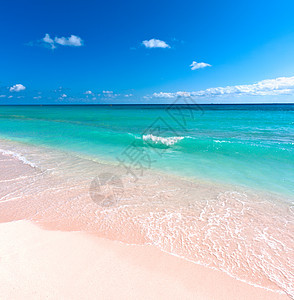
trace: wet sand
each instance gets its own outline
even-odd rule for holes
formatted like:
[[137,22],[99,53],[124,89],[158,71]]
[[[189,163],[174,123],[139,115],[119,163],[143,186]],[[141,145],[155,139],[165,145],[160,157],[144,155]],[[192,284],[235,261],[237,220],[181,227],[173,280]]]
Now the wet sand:
[[240,299],[274,299],[278,300],[290,299],[286,296],[255,287],[234,279],[224,273],[191,263],[163,252],[151,246],[140,246],[130,245],[99,238],[80,232],[66,232],[45,230],[27,221],[18,221],[0,224],[0,255],[1,259],[0,280],[0,299],[128,299]]
[[[290,299],[282,291],[291,291],[292,243],[293,223],[291,218],[285,225],[284,215],[288,216],[288,207],[278,206],[272,202],[246,196],[240,192],[230,191],[229,187],[210,185],[203,182],[196,183],[185,180],[175,180],[173,176],[146,175],[143,181],[135,184],[122,176],[124,190],[118,202],[109,207],[101,205],[100,198],[91,197],[91,182],[97,174],[112,172],[121,176],[122,170],[110,165],[106,165],[56,152],[48,153],[43,149],[7,143],[5,150],[0,156],[0,202],[1,269],[0,276],[5,284],[0,287],[0,294],[5,298],[43,297],[69,299],[104,297],[108,299],[116,298],[121,294],[123,298],[220,299]],[[187,258],[179,258],[163,251]],[[248,284],[232,277],[253,283]],[[266,288],[255,287],[251,284],[255,284]],[[197,205],[193,200],[197,194]],[[21,152],[24,156],[12,154]],[[276,238],[283,238],[282,242]]]

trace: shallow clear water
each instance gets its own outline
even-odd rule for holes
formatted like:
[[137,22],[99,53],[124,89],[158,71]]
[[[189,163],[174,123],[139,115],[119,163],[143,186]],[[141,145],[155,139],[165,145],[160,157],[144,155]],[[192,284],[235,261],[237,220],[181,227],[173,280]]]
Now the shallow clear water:
[[[153,168],[186,176],[209,179],[215,181],[237,184],[282,193],[289,195],[294,195],[294,105],[212,105],[190,106],[135,105],[128,106],[0,106],[0,136],[8,139],[72,151],[98,159],[108,160],[117,163],[121,161],[130,168],[134,175],[139,177],[144,175],[144,170],[137,170],[139,165],[146,169]],[[142,150],[147,156],[142,160]]]

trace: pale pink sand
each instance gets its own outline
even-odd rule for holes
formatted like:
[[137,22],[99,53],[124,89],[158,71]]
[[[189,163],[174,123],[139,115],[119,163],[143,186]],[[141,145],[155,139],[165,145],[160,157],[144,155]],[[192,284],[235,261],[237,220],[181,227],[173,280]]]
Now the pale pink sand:
[[0,224],[0,299],[240,299],[289,299],[286,295],[282,295],[260,288],[254,287],[230,277],[224,273],[206,268],[162,252],[152,247],[128,245],[117,242],[106,240],[80,232],[66,232],[45,230],[27,221],[17,221],[13,222]]

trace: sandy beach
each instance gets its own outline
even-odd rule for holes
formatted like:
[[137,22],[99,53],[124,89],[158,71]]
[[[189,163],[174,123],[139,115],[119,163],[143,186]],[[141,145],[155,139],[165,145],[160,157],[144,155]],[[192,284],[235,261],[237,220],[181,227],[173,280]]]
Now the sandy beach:
[[150,246],[140,246],[130,245],[99,238],[80,232],[66,232],[45,230],[27,221],[16,221],[14,222],[0,224],[0,256],[1,260],[0,283],[0,299],[7,299],[138,299],[259,299],[289,299],[286,295],[282,295],[252,286],[232,278],[222,272],[206,268],[162,252]]
[[294,300],[294,4],[294,0],[276,1],[200,1],[142,1],[96,0],[56,1],[14,0],[1,2],[0,17],[0,235],[0,300],[84,300],[109,299],[250,300]]
[[[290,299],[270,281],[263,279],[263,287],[272,286],[274,291],[252,285],[236,279],[221,271],[210,268],[170,254],[162,251],[171,252],[170,247],[176,247],[175,251],[185,248],[175,240],[167,249],[157,249],[161,244],[149,245],[148,235],[144,237],[144,224],[135,224],[136,215],[130,215],[128,219],[124,219],[126,215],[116,208],[101,208],[89,200],[88,181],[84,182],[79,176],[79,170],[92,169],[93,165],[87,166],[88,162],[83,160],[77,160],[75,168],[76,173],[66,173],[66,158],[60,157],[54,152],[54,159],[65,163],[50,173],[48,165],[52,161],[44,155],[38,162],[43,168],[37,168],[35,164],[25,158],[9,150],[12,145],[16,149],[18,144],[6,142],[6,148],[0,156],[1,180],[0,191],[1,195],[0,232],[0,282],[0,299],[37,299],[41,298],[54,299],[94,299],[98,297],[106,299],[159,299]],[[37,157],[37,151],[44,151],[44,149],[20,146],[27,157]],[[197,190],[203,197],[214,192],[206,186],[197,185]],[[136,197],[140,196],[141,191],[130,186],[129,193]],[[186,185],[193,191],[191,184],[183,182],[179,187],[182,192]],[[164,230],[166,235],[172,234],[164,224],[157,230]],[[158,189],[156,185],[150,192],[150,196],[144,195],[148,200]],[[193,258],[195,254],[191,244],[188,253]],[[166,191],[165,202],[169,200],[170,194]],[[158,201],[156,197],[154,202],[150,203],[154,208]],[[241,275],[251,276],[249,269],[246,275],[243,270]],[[168,187],[167,183],[161,182],[161,186]],[[137,213],[135,205],[130,208]],[[156,207],[157,212],[161,214],[160,207]],[[232,250],[223,245],[224,249]],[[63,177],[59,177],[62,170]],[[183,218],[181,222],[188,222]],[[73,178],[79,179],[76,183]],[[151,186],[147,180],[146,185]],[[127,202],[125,207],[131,205]],[[203,246],[202,253],[206,251]],[[69,161],[74,159],[70,156]],[[218,213],[223,214],[221,209]]]

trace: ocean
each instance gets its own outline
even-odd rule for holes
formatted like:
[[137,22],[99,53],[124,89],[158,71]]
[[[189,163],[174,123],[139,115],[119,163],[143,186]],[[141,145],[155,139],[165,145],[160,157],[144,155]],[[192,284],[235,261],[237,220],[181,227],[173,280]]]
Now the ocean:
[[123,151],[131,145],[138,148],[143,148],[150,153],[152,163],[144,166],[185,176],[243,185],[250,187],[294,195],[294,105],[207,105],[195,106],[132,105],[121,106],[0,106],[0,137],[32,144],[52,147],[113,162],[118,162],[118,158],[123,156]]
[[[221,270],[241,280],[294,296],[293,276],[294,256],[294,105],[273,105],[107,105],[29,106],[0,106],[0,153],[17,159],[37,170],[34,174],[26,178],[27,183],[16,189],[16,185],[8,186],[7,190],[13,189],[13,199],[25,199],[18,203],[9,201],[12,193],[2,196],[0,206],[9,220],[23,219],[37,219],[50,224],[49,214],[56,225],[65,221],[71,229],[88,231],[109,238],[129,243],[154,245],[162,250],[200,264]],[[101,205],[101,188],[106,186],[115,187],[110,198]],[[64,192],[69,185],[70,197]],[[17,204],[23,209],[18,211]]]

